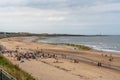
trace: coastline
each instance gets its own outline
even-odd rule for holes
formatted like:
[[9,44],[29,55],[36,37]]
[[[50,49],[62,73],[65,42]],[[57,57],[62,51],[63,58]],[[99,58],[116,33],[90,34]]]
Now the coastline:
[[[63,48],[67,48],[69,50],[66,51],[62,50],[64,51],[61,50],[59,51],[59,47],[57,50],[55,49],[56,50],[52,49],[43,49],[47,51],[44,52],[49,53],[49,51],[56,54],[59,53],[58,55],[61,54],[59,55],[63,55],[58,52],[62,52],[64,53],[62,54],[67,54],[68,56],[70,52],[71,57],[72,56],[80,57],[89,61],[88,62],[90,61],[92,63],[98,64],[96,63],[98,62],[103,62],[102,59],[93,59],[90,57],[86,57],[86,55],[82,56],[84,55],[80,56],[79,54],[84,53],[92,55],[97,55],[101,57],[103,57],[107,55],[108,55],[107,60],[108,58],[108,62],[109,62],[109,58],[111,55],[114,57],[120,56],[120,54],[118,53],[106,51],[97,50],[89,47],[87,47],[88,48],[90,49],[83,49],[79,48],[81,49],[78,48],[80,46],[81,47],[81,46],[86,48],[86,47],[87,46],[81,45],[78,46],[77,44],[78,47],[76,47],[77,46],[73,44],[59,43],[47,43],[39,42],[38,40],[42,39],[46,38],[45,39],[49,37],[39,37],[33,36],[35,37],[29,37],[33,40],[29,41],[26,42],[34,42],[38,44],[43,44],[52,45],[56,47],[59,46]],[[104,67],[108,67],[109,69],[109,63],[107,65],[107,63],[102,63],[106,66]],[[118,65],[113,66],[115,67],[115,70]],[[25,38],[23,41],[26,40]],[[110,68],[112,69],[111,66]],[[118,70],[120,70],[119,68]],[[74,54],[75,53],[77,54]]]
[[[116,36],[108,35],[110,36],[78,36],[80,37],[72,36],[57,36],[57,38],[55,37],[50,37],[50,40],[49,38],[44,40],[45,39],[42,40],[41,38],[38,42],[49,43],[53,44],[51,43],[55,44],[53,43],[58,44],[62,44],[60,43],[65,44],[69,44],[78,45],[82,46],[80,45],[86,46],[93,49],[94,50],[106,52],[117,54],[120,54],[119,48],[120,46],[117,44],[119,43],[117,40],[117,43],[114,39],[114,38],[117,39]],[[113,39],[113,42],[107,40],[112,39]],[[90,38],[90,42],[89,40]],[[97,44],[96,42],[97,40]]]
[[[60,78],[57,80],[60,80],[62,79],[59,77],[63,76],[66,78],[61,80],[68,80],[70,80],[66,77],[71,76],[71,80],[80,80],[78,79],[85,80],[107,80],[105,79],[113,80],[114,78],[115,75],[116,77],[116,79],[114,80],[119,80],[120,78],[120,76],[118,76],[120,72],[120,71],[107,68],[101,67],[96,66],[98,65],[92,65],[92,63],[87,63],[80,61],[77,64],[72,62],[71,64],[71,60],[68,60],[59,58],[60,63],[53,63],[55,60],[51,58],[43,59],[41,59],[37,61],[33,60],[29,61],[25,61],[25,63],[19,63],[18,61],[14,61],[10,59],[14,64],[19,64],[20,68],[28,72],[34,76],[38,78],[38,76],[40,76],[38,80],[41,78],[43,79],[41,80],[49,80],[48,76],[49,77],[53,76],[59,76],[55,78]],[[53,54],[61,54],[75,56],[83,58],[86,58],[94,61],[101,62],[108,65],[112,65],[120,67],[120,55],[114,54],[111,56],[115,58],[114,59],[111,63],[109,60],[109,58],[110,54],[105,52],[91,50],[89,51],[80,50],[76,50],[59,45],[54,45],[43,43],[39,43],[34,41],[30,42],[23,42],[24,38],[20,38],[21,37],[17,38],[11,38],[10,40],[6,39],[8,38],[0,40],[1,44],[5,46],[7,49],[12,50],[17,48],[15,47],[18,47],[23,48],[22,52],[28,51],[30,49],[34,51],[43,49],[45,53]],[[46,73],[46,72],[42,71],[38,71],[39,67],[40,69],[40,64],[45,66],[41,66],[42,67],[44,67],[47,71],[48,72],[50,71],[51,73],[53,75],[50,75],[50,73]],[[48,70],[49,66],[52,69],[54,69],[54,71]],[[68,70],[67,72],[63,70],[61,73],[61,69],[63,69]],[[79,77],[74,75],[80,75],[83,77]],[[67,74],[67,76],[61,75],[63,74]],[[52,77],[52,80],[54,80],[56,79]],[[60,68],[55,68],[55,66],[59,67]],[[31,66],[36,68],[34,68],[32,69]],[[110,73],[112,74],[108,75],[106,75]],[[36,66],[35,65],[39,65],[38,67]],[[36,71],[38,72],[34,72],[34,70]],[[49,64],[44,64],[47,63]],[[56,73],[58,74],[53,74]],[[99,76],[101,75],[102,77]],[[107,58],[106,56],[107,54]],[[33,63],[34,65],[32,65]],[[86,67],[86,71],[85,69]],[[71,74],[75,74],[73,75]],[[113,74],[114,76],[112,76]],[[71,66],[73,67],[70,67]],[[94,74],[95,73],[97,74]],[[105,73],[107,74],[104,74]]]

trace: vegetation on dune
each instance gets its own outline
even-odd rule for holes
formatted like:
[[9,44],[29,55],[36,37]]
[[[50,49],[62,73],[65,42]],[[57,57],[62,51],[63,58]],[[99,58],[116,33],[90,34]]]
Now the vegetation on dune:
[[66,43],[49,43],[47,44],[58,45],[64,45],[74,47],[81,50],[91,50],[93,48],[87,47],[89,46],[79,45]]
[[20,69],[18,65],[13,65],[9,60],[4,57],[5,56],[0,55],[0,67],[6,71],[18,80],[34,80],[36,79],[31,76],[31,75]]
[[66,43],[65,45],[75,47],[81,50],[91,50],[91,48],[86,46],[82,45],[70,44]]

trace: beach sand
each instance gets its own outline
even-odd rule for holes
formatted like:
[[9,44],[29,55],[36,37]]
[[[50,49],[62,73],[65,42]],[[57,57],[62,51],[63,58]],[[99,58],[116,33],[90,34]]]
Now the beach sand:
[[[35,60],[25,60],[25,62],[24,63],[20,63],[19,61],[14,60],[11,58],[9,58],[5,55],[9,60],[15,64],[20,65],[18,66],[24,70],[29,73],[37,79],[35,80],[120,80],[120,71],[118,70],[111,69],[103,67],[99,67],[96,65],[91,63],[87,63],[82,61],[79,61],[79,63],[74,63],[73,60],[66,59],[60,58],[58,58],[58,62],[56,62],[56,59],[52,58],[42,58]],[[0,43],[3,45],[9,50],[16,50],[16,48],[23,48],[19,51],[22,52],[32,52],[37,50],[41,50],[42,49],[45,53],[49,53],[61,54],[70,55],[80,57],[87,59],[93,60],[94,61],[103,63],[109,65],[118,66],[116,67],[120,68],[120,55],[116,54],[112,54],[113,60],[111,63],[109,60],[110,54],[107,52],[103,52],[92,50],[88,51],[80,50],[75,50],[71,48],[61,45],[52,45],[43,43],[31,42],[22,41],[26,38],[24,37],[18,37],[14,38],[10,38],[2,39],[1,38]]]

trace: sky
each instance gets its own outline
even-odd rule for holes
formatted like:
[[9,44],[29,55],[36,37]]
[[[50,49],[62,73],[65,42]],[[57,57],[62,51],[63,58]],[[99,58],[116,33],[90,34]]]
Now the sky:
[[0,32],[21,32],[40,33],[48,33],[53,34],[51,33],[66,34],[107,34],[120,35],[120,0],[0,0]]

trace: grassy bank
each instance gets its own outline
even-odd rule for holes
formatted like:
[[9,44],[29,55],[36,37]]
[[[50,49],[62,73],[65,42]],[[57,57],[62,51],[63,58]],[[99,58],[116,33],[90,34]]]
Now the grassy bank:
[[93,48],[87,47],[89,46],[79,45],[66,43],[49,43],[47,44],[58,45],[63,45],[70,46],[76,48],[80,50],[91,50]]
[[65,45],[70,46],[77,48],[81,50],[91,50],[91,48],[86,46],[82,45],[71,44],[65,43]]
[[10,74],[18,80],[35,80],[35,78],[34,78],[29,74],[22,70],[16,65],[14,65],[4,57],[5,56],[0,55],[0,67]]

